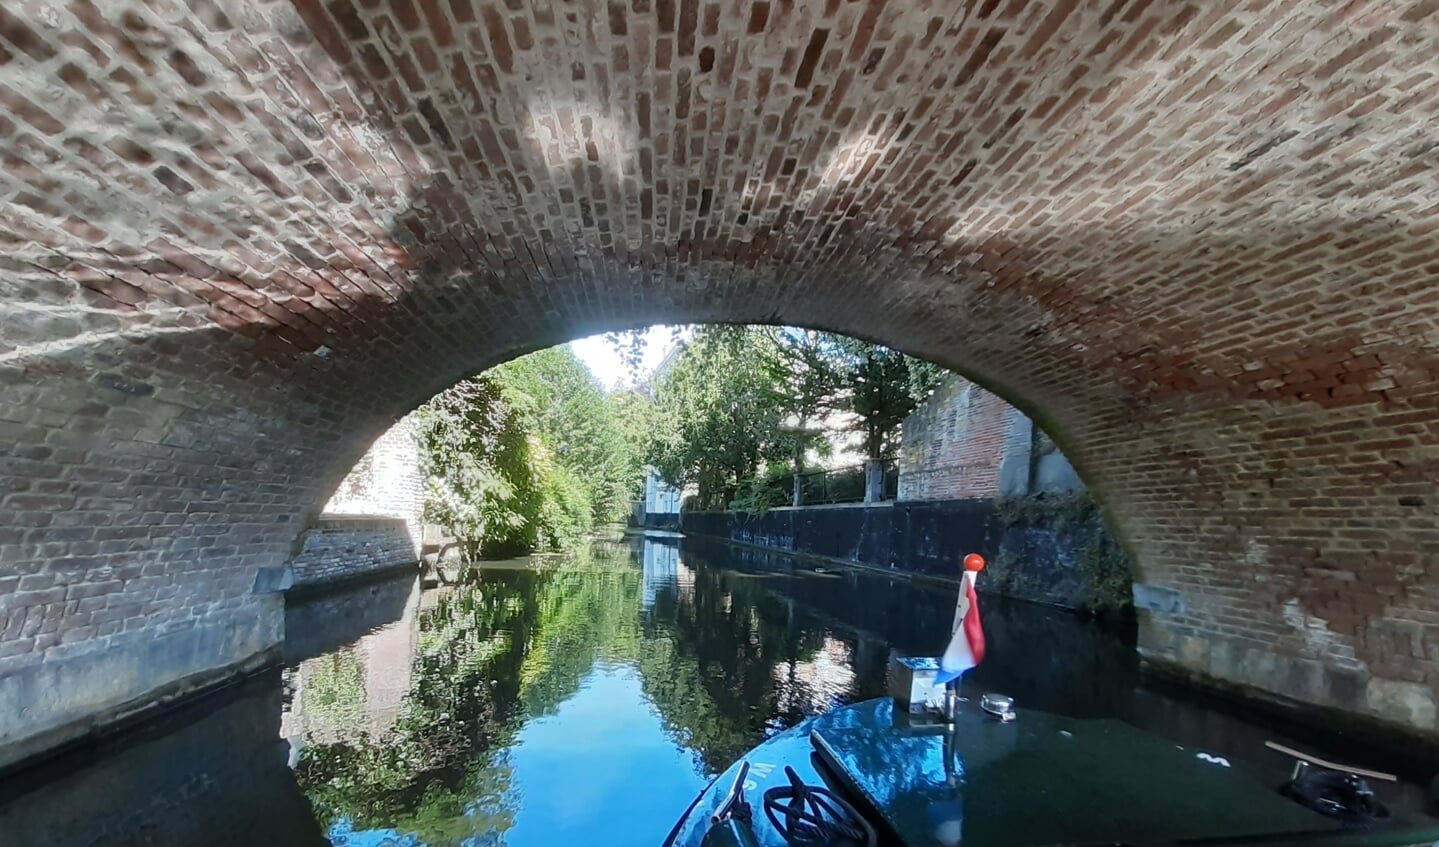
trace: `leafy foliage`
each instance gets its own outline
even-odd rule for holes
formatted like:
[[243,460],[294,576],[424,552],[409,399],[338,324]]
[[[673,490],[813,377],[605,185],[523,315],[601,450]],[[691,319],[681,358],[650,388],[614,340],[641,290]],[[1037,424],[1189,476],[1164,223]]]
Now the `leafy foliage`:
[[[824,429],[838,414],[854,412],[855,427],[864,431],[867,456],[879,457],[896,448],[899,424],[937,381],[940,370],[887,348],[823,332],[784,327],[720,326],[696,329],[649,393],[631,389],[606,395],[568,347],[556,347],[525,356],[456,385],[420,409],[427,484],[427,519],[450,528],[468,559],[572,547],[596,525],[618,519],[638,492],[646,461],[675,485],[695,484],[701,508],[739,507],[758,512],[788,502],[777,475],[804,472],[807,455],[828,455],[832,448]],[[614,344],[636,362],[643,356],[643,335],[615,335]]]
[[707,508],[722,507],[735,497],[737,484],[759,470],[764,460],[779,455],[782,416],[766,361],[772,353],[768,339],[743,327],[713,326],[700,329],[655,386],[655,428],[648,458],[666,479],[678,484],[696,483],[700,500]]
[[574,545],[598,524],[618,519],[634,495],[642,473],[639,444],[619,419],[631,400],[607,397],[567,346],[532,353],[454,386],[422,407],[419,413],[424,469],[427,480],[426,518],[447,527],[459,538],[467,558],[513,555],[540,549],[565,549]]
[[843,339],[842,343],[850,357],[846,376],[851,408],[859,418],[867,457],[874,458],[890,455],[897,449],[901,423],[928,395],[943,377],[944,371],[935,365],[912,358],[892,349],[852,339]]
[[783,503],[776,474],[803,473],[808,454],[827,455],[833,449],[825,433],[843,413],[853,413],[847,425],[864,434],[865,458],[888,456],[897,448],[900,424],[942,378],[943,370],[885,347],[829,333],[786,327],[705,326],[697,329],[654,385],[654,423],[649,435],[646,457],[672,485],[697,485],[696,507],[708,509],[735,507],[757,512]]
[[606,396],[611,415],[618,430],[618,440],[615,444],[615,480],[613,484],[618,492],[617,501],[627,503],[642,496],[643,479],[645,474],[646,452],[653,431],[654,405],[652,398],[642,391],[634,389],[620,389],[612,392]]
[[447,527],[460,541],[467,558],[476,559],[485,540],[509,539],[525,531],[532,494],[530,467],[530,443],[523,430],[521,420],[503,400],[499,383],[483,377],[461,382],[418,409],[423,474],[426,479],[425,519]]
[[503,387],[505,399],[525,422],[530,432],[537,433],[553,454],[556,463],[584,482],[594,519],[601,521],[611,520],[621,514],[637,480],[627,446],[613,406],[589,371],[566,345],[543,350],[506,363],[491,372]]
[[794,474],[803,474],[806,453],[811,450],[826,454],[830,448],[822,427],[831,416],[845,408],[847,374],[844,365],[845,344],[838,336],[816,331],[792,328],[761,327],[757,330],[769,340],[763,365],[770,381],[772,398],[786,418],[780,429],[780,447],[790,455]]
[[762,516],[772,508],[788,505],[792,502],[793,478],[787,466],[778,465],[767,468],[764,472],[742,481],[738,488],[738,495],[729,506],[734,510]]

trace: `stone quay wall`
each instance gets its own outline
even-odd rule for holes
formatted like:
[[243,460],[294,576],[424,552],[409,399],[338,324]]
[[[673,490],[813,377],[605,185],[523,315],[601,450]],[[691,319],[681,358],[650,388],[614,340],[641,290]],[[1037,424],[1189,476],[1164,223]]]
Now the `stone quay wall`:
[[761,515],[733,512],[683,512],[680,527],[688,534],[934,578],[958,580],[960,559],[971,551],[984,555],[990,564],[980,575],[979,589],[1003,595],[1082,611],[1119,612],[1131,607],[1130,565],[1091,501],[1081,494],[1017,501],[999,501],[983,499],[866,504],[772,509]]
[[320,518],[304,537],[301,551],[292,562],[294,585],[307,587],[343,581],[417,566],[416,540],[403,519],[383,516],[341,515],[327,515]]

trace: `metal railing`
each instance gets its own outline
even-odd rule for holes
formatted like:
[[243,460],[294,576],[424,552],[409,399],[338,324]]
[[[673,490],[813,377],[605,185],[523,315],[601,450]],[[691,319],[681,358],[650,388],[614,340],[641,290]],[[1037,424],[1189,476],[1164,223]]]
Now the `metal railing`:
[[[828,469],[818,469],[800,474],[801,498],[800,505],[822,505],[865,501],[866,485],[866,464],[860,464]],[[896,500],[899,479],[898,462],[893,458],[880,459],[883,476],[880,500]],[[791,505],[793,501],[794,474],[774,479],[769,485],[777,494],[782,494],[783,505]]]

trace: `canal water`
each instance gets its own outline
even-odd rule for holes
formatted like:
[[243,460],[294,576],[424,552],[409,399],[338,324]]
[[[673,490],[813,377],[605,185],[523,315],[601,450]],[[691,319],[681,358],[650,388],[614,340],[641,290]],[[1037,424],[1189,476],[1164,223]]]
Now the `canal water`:
[[[883,694],[890,653],[933,654],[942,649],[953,612],[954,590],[864,571],[820,567],[746,549],[634,538],[594,546],[571,556],[489,565],[467,574],[460,585],[423,589],[413,577],[374,583],[293,601],[287,610],[286,667],[189,704],[148,725],[0,784],[0,844],[346,845],[350,847],[657,844],[706,782],[763,739],[821,711]],[[969,692],[1002,691],[1026,706],[1078,717],[1115,717],[1250,767],[1271,784],[1281,782],[1289,763],[1262,746],[1267,738],[1316,747],[1316,738],[1293,739],[1276,727],[1247,722],[1190,694],[1152,690],[1141,681],[1134,649],[1125,638],[1055,610],[985,596],[982,603],[989,653],[965,684]],[[1415,787],[1384,788],[1391,804],[1416,805]],[[1329,747],[1354,756],[1337,734]]]

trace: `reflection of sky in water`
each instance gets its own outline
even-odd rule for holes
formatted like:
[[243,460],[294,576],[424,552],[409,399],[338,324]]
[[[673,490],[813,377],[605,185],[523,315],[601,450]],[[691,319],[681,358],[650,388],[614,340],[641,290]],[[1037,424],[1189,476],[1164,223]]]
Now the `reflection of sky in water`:
[[332,844],[338,847],[417,847],[418,841],[413,835],[403,834],[390,830],[353,831],[351,822],[345,818],[331,825],[327,834]]
[[[373,830],[356,832],[351,829],[349,821],[341,820],[331,826],[327,835],[334,847],[426,847],[412,834],[399,833],[394,830]],[[459,842],[460,847],[501,847],[504,843],[503,836],[496,832],[491,832],[469,836]]]
[[[712,564],[689,549],[647,541],[543,572],[486,568],[474,585],[427,594],[413,627],[399,627],[418,659],[409,682],[431,697],[409,739],[416,771],[398,780],[356,779],[367,763],[384,757],[363,756],[328,789],[332,798],[353,778],[360,787],[334,805],[338,809],[378,808],[332,826],[331,843],[348,847],[423,847],[454,847],[659,843],[705,782],[763,741],[815,714],[881,694],[890,650],[924,653],[939,644],[952,619],[953,593],[861,572],[828,573],[748,562],[727,547]],[[1121,643],[1066,616],[990,599],[985,622],[992,655],[964,682],[968,694],[997,689],[1038,707],[1084,716],[1133,710],[1132,652]],[[980,803],[964,782],[993,761],[998,750],[947,751],[938,737],[890,745],[862,745],[851,750],[879,798],[895,798],[926,836],[949,844],[960,833],[975,847],[996,807],[993,796]],[[287,715],[287,727],[351,726],[372,712],[390,715],[393,697],[371,709],[375,681],[398,682],[396,673],[375,671],[378,650],[340,649],[315,668],[326,672],[294,676],[296,709],[335,711],[329,722]],[[451,713],[458,713],[474,752],[437,763],[427,755],[432,739],[448,743]],[[839,712],[827,725],[860,729],[853,712]],[[401,794],[413,784],[425,792],[423,799]],[[452,792],[432,803],[430,789]]]
[[[555,844],[622,845],[661,843],[670,828],[669,810],[683,810],[708,781],[696,771],[692,754],[675,744],[642,692],[638,670],[629,664],[596,666],[581,682],[580,689],[551,715],[531,721],[520,731],[506,759],[515,779],[515,795],[523,799],[513,827],[502,835],[494,832],[468,836],[461,847],[524,847]],[[347,821],[338,821],[328,833],[334,847],[426,847],[413,836],[388,829],[353,832]]]
[[630,666],[598,667],[587,677],[578,693],[559,707],[556,714],[529,723],[521,732],[510,757],[524,803],[504,841],[510,847],[563,843],[594,845],[659,844],[673,823],[655,814],[655,809],[683,810],[707,781],[696,772],[691,754],[677,746],[665,732],[657,715],[644,701],[638,672]]

